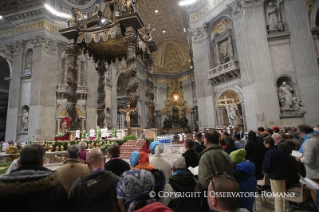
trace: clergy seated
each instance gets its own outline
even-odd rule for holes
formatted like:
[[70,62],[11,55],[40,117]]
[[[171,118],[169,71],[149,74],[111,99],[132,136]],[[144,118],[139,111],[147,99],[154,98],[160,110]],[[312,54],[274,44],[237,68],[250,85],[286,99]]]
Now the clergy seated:
[[150,164],[152,164],[155,168],[163,171],[165,176],[166,182],[168,182],[169,177],[173,176],[172,175],[171,165],[170,164],[168,160],[166,159],[161,155],[164,151],[164,145],[157,141],[155,141],[150,144],[150,150],[151,150],[153,155],[150,158]]

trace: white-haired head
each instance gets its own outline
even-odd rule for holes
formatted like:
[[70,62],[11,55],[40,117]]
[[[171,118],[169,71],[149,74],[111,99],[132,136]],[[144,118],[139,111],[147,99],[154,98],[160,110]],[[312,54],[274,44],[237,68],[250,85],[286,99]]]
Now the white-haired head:
[[180,170],[184,170],[186,169],[186,165],[185,158],[182,156],[178,156],[180,157],[173,158],[172,165],[174,172]]
[[276,133],[275,133],[271,136],[274,140],[276,145],[282,140],[282,138],[280,134]]

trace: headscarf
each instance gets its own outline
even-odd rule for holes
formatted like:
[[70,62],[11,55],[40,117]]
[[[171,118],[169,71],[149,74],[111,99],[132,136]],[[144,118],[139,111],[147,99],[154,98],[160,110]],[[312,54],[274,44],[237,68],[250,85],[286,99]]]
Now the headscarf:
[[149,151],[150,149],[152,152],[153,155],[155,152],[155,147],[158,145],[162,145],[162,146],[164,145],[160,142],[158,141],[154,141],[150,143]]
[[148,192],[149,194],[149,192],[154,190],[155,180],[151,172],[141,169],[137,169],[135,170],[131,170],[124,172],[117,186],[117,198],[120,199],[134,200],[142,194]]
[[133,151],[131,154],[130,159],[130,163],[132,167],[134,167],[138,164],[139,158],[139,154],[141,154],[137,151]]
[[142,151],[138,153],[140,154],[139,155],[138,164],[145,162],[149,162],[149,158],[148,154]]

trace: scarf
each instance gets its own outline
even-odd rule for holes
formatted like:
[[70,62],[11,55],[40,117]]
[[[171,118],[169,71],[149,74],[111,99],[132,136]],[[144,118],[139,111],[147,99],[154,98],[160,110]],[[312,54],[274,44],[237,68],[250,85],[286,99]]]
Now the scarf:
[[139,159],[139,152],[137,151],[135,151],[131,153],[130,160],[130,164],[133,166],[131,167],[135,167],[138,163]]
[[138,169],[136,170],[131,170],[124,172],[117,186],[117,198],[120,199],[134,200],[137,199],[144,199],[145,195],[145,192],[153,191],[155,183],[154,177],[153,176],[151,172],[142,169]]
[[150,171],[154,169],[154,166],[152,165],[148,162],[144,162],[137,164],[134,168],[133,166],[133,170],[139,169],[143,169],[149,171]]
[[186,170],[179,170],[175,172],[171,175],[175,176],[179,174],[181,174],[187,172]]

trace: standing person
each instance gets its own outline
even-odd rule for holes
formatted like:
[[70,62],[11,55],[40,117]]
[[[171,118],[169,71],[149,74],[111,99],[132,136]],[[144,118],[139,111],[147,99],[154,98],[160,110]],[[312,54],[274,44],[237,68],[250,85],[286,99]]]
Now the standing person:
[[102,138],[103,140],[107,139],[107,133],[108,129],[105,125],[104,128],[102,130]]
[[203,143],[203,138],[202,133],[198,132],[200,133],[196,133],[195,136],[195,142],[193,148],[194,151],[198,153],[200,153],[206,148]]
[[[238,149],[240,150],[233,151],[230,155],[230,157],[234,165],[234,175],[233,175],[240,187],[241,191],[241,192],[254,193],[256,192],[257,181],[254,175],[255,170],[255,166],[252,162],[248,161],[244,161],[245,153],[246,153],[244,149]],[[240,208],[245,208],[251,212],[253,212],[253,208],[255,203],[255,197],[253,196],[247,196],[243,195],[241,198],[240,204]]]
[[127,162],[120,158],[120,149],[118,145],[116,144],[112,144],[110,148],[109,152],[111,156],[110,160],[104,165],[105,170],[111,171],[113,173],[118,176],[119,176],[124,172],[130,170],[130,166]]
[[96,148],[87,153],[87,163],[89,168],[91,172],[74,182],[71,188],[69,196],[69,211],[79,212],[96,211],[105,211],[118,212],[118,202],[116,193],[116,189],[118,182],[118,177],[109,171],[104,170],[105,157],[100,149]]
[[[281,212],[285,211],[285,201],[282,197],[286,191],[286,174],[287,159],[285,153],[276,146],[275,143],[274,139],[272,137],[268,136],[269,137],[264,138],[264,144],[267,149],[269,149],[266,153],[264,157],[263,166],[263,172],[268,174],[270,181],[272,193],[276,194],[275,201],[275,211],[277,212]],[[277,196],[279,194],[282,196]]]
[[[199,156],[198,180],[201,191],[208,191],[208,186],[211,179],[212,174],[217,173],[215,172],[223,171],[232,176],[233,174],[233,165],[231,161],[230,156],[224,151],[222,149],[219,143],[220,135],[216,130],[213,129],[206,132],[205,133],[204,143],[207,148],[201,152]],[[203,210],[208,210],[207,197],[203,197],[202,200],[203,205]]]
[[80,149],[80,153],[79,158],[84,161],[85,165],[86,163],[86,156],[87,154],[86,149],[87,145],[86,142],[80,142],[79,145]]
[[81,136],[81,132],[79,128],[76,130],[76,140],[80,140]]
[[25,145],[20,154],[20,166],[16,169],[11,171],[11,173],[1,177],[0,188],[0,203],[2,211],[52,211],[50,212],[59,211],[68,211],[68,197],[67,193],[62,185],[58,175],[56,172],[43,167],[45,154],[44,148],[41,145],[34,144],[30,145]]
[[[310,131],[311,127],[307,125],[299,125],[297,128],[297,133],[305,139],[301,148],[301,149],[303,153],[301,157],[296,157],[296,161],[300,161],[304,164],[306,171],[306,177],[316,182],[317,183],[319,183],[319,132],[317,131],[306,134],[307,131]],[[311,189],[311,196],[315,203],[316,201],[316,196],[315,192]],[[319,212],[319,207],[317,209]]]
[[245,147],[246,154],[245,158],[255,164],[255,169],[256,167],[255,174],[254,174],[257,180],[263,178],[262,169],[262,165],[264,156],[264,152],[257,139],[256,133],[252,131],[251,130],[248,134],[248,139],[247,143]]
[[236,150],[240,149],[244,149],[245,147],[245,142],[241,140],[241,138],[240,134],[236,134],[234,137],[235,143],[234,141],[235,148]]
[[2,152],[5,152],[7,148],[9,145],[6,141],[3,141],[2,146]]
[[214,195],[214,193],[236,193],[234,194],[241,192],[240,187],[234,178],[224,173],[219,172],[217,173],[216,173],[211,177],[209,181],[208,192],[207,198],[209,207],[212,211],[221,211],[244,212],[248,212],[248,210],[244,208],[239,208],[241,199],[240,200],[240,195],[236,195],[228,197],[229,196],[226,197]]
[[234,140],[230,137],[229,133],[225,131],[222,135],[223,135],[223,138],[226,143],[226,147],[224,151],[228,153],[229,154],[233,151],[235,151],[235,145]]
[[198,166],[199,162],[198,155],[199,157],[198,153],[193,150],[194,142],[193,140],[188,138],[188,139],[185,140],[184,144],[186,151],[186,152],[181,155],[185,158],[186,166],[186,170],[189,171],[188,168],[190,166],[194,168]]
[[80,149],[78,145],[70,145],[67,150],[68,157],[69,158],[64,161],[62,166],[61,166],[54,170],[60,175],[61,182],[67,192],[68,194],[70,190],[73,183],[78,179],[83,176],[88,174],[90,171],[87,165],[79,158],[80,154]]
[[95,131],[92,127],[90,131],[89,130],[90,135],[88,136],[90,136],[90,140],[94,140],[95,138]]

